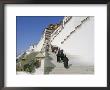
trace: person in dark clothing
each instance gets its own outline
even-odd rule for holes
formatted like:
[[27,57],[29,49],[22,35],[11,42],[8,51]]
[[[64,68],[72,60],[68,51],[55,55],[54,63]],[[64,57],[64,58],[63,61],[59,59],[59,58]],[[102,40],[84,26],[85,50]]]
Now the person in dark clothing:
[[64,66],[67,70],[68,68],[68,62],[69,60],[66,56],[65,54],[63,61],[64,59]]
[[52,52],[54,52],[54,47],[52,45],[51,48]]
[[62,61],[60,59],[60,50],[59,48],[57,55],[57,62],[58,62]]
[[59,51],[62,53],[60,55],[62,62],[64,58],[64,55],[63,50]]

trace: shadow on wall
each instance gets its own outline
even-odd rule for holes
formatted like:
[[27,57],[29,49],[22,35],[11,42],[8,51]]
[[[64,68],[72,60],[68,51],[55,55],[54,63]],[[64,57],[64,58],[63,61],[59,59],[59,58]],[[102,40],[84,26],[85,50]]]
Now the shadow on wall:
[[72,64],[69,64],[68,66],[68,70],[71,66],[72,68]]
[[87,59],[85,59],[79,55],[67,55],[67,56],[69,60],[70,65],[72,62],[72,66],[95,66],[89,63],[87,62],[89,61],[84,61]]

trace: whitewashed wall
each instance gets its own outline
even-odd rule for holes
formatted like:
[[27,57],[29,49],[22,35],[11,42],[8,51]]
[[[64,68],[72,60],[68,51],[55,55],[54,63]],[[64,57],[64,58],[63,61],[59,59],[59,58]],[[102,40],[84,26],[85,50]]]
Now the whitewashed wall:
[[36,46],[35,51],[41,51],[42,48],[45,40],[45,33],[37,45],[37,48]]
[[45,35],[42,36],[44,37],[42,37],[37,45],[34,45],[34,47],[32,46],[31,45],[27,51],[26,49],[26,54],[30,54],[32,52],[37,52],[41,51],[42,48],[45,40]]
[[70,34],[70,32],[74,30],[76,26],[80,24],[82,20],[86,18],[87,17],[72,17],[72,19],[66,24],[65,25],[63,30],[59,33],[57,37],[55,37],[51,44],[53,45],[57,45],[59,47],[64,50],[64,51],[70,59],[73,59],[74,63],[80,64],[93,65],[94,63],[94,17],[91,17],[80,26],[82,27],[80,27],[72,34],[71,35],[62,45],[61,43],[64,39],[65,38]]

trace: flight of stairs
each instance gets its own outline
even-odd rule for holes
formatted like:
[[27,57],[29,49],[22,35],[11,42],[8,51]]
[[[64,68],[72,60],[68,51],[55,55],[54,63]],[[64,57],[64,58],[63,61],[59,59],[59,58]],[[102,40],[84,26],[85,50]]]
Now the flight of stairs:
[[[50,74],[93,74],[94,71],[92,70],[94,70],[93,67],[87,66],[77,66],[72,63],[69,63],[69,68],[68,69],[64,68],[64,65],[62,61],[62,63],[58,63],[57,60],[57,58],[55,54],[51,52],[48,53],[48,54],[51,59],[47,59],[45,60],[50,60],[50,62],[54,65],[52,69],[47,73]],[[49,67],[49,66],[48,65],[48,67]]]

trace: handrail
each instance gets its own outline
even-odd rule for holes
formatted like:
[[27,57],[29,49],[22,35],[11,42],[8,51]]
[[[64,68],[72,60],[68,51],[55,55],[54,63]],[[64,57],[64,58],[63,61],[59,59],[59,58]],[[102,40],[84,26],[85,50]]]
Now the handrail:
[[[66,20],[65,22],[63,18],[63,23],[52,33],[51,38],[52,36],[51,43],[57,35],[62,31],[64,26],[72,17],[73,16],[66,16],[70,18],[66,18]],[[57,33],[56,34],[56,32],[57,32]]]

